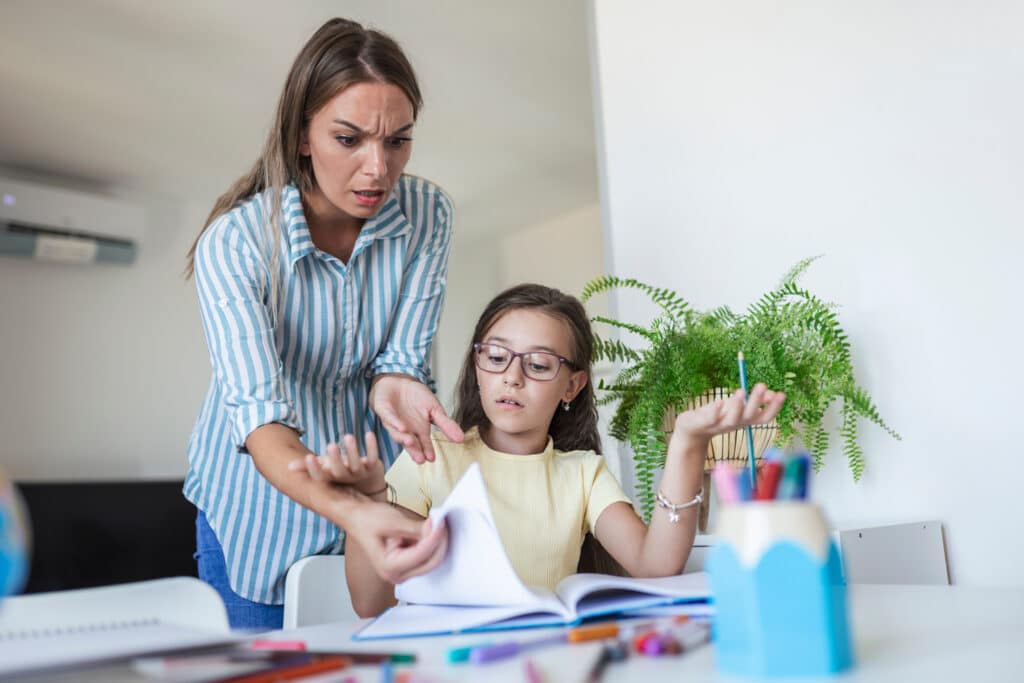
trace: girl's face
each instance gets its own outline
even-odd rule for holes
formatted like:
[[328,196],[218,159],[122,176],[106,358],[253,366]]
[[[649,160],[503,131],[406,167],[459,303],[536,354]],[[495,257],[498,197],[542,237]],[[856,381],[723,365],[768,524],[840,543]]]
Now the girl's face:
[[394,188],[410,157],[414,117],[412,104],[400,88],[389,83],[363,82],[344,89],[313,115],[303,136],[299,153],[310,158],[320,200],[342,216],[364,221],[378,212]]
[[[515,309],[504,314],[485,332],[481,344],[505,347],[508,351],[486,346],[475,352],[476,374],[483,409],[491,424],[485,435],[490,446],[500,451],[519,454],[540,452],[546,446],[550,424],[556,410],[562,410],[562,401],[572,401],[587,383],[587,372],[573,370],[571,365],[559,363],[556,355],[572,361],[572,336],[568,324],[560,319],[539,311],[527,309]],[[528,373],[524,372],[523,357],[515,357],[505,370],[497,373],[481,369],[481,365],[492,370],[501,366],[510,352],[520,353],[543,352],[550,355],[536,355],[526,358]],[[546,376],[557,367],[557,372],[552,380],[544,381],[529,376]]]

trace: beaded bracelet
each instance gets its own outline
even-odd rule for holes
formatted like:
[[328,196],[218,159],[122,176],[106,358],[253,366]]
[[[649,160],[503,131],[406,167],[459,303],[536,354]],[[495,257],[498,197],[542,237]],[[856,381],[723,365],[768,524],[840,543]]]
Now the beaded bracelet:
[[680,520],[679,511],[685,509],[698,505],[702,503],[704,493],[702,486],[693,499],[687,502],[679,504],[675,504],[671,502],[666,498],[660,489],[656,496],[656,500],[658,507],[665,509],[669,512],[669,520],[674,523]]

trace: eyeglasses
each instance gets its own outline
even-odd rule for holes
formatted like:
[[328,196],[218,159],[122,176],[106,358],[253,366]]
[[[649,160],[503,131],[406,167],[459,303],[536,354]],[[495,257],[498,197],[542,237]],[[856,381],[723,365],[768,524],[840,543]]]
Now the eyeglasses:
[[500,345],[489,343],[474,343],[473,347],[476,366],[483,371],[496,374],[504,373],[518,356],[524,374],[531,379],[539,381],[550,381],[556,378],[562,365],[566,365],[571,369],[577,369],[576,364],[565,358],[549,352],[539,351],[519,353]]

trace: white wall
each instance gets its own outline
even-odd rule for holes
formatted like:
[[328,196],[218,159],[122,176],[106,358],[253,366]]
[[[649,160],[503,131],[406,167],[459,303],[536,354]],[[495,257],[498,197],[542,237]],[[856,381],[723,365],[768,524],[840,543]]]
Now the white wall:
[[[588,281],[604,273],[604,250],[601,228],[600,206],[596,202],[578,208],[546,221],[529,226],[504,236],[499,243],[501,263],[500,284],[503,288],[527,282],[544,284],[578,296]],[[606,315],[607,307],[605,300],[595,299],[587,309],[593,315]]]
[[453,409],[453,392],[475,324],[484,307],[500,289],[500,258],[495,249],[493,239],[474,240],[465,238],[458,225],[458,208],[456,205],[456,231],[449,263],[448,283],[441,321],[434,345],[436,364],[434,371],[438,387],[438,395],[450,415]]
[[203,202],[184,205],[153,199],[136,200],[147,209],[146,238],[140,242],[137,260],[132,266],[105,265],[67,266],[8,257],[0,258],[0,388],[0,465],[16,479],[121,479],[182,477],[187,467],[186,444],[209,379],[209,364],[192,283],[180,277],[186,251],[210,208]]
[[[801,257],[825,253],[804,280],[814,292],[843,305],[840,315],[853,343],[858,378],[904,441],[894,442],[874,426],[861,426],[868,467],[856,486],[836,448],[812,483],[814,496],[839,527],[938,518],[945,526],[953,579],[965,584],[1022,584],[1024,548],[1020,538],[1020,370],[1022,225],[1024,221],[1024,51],[1024,5],[1007,2],[974,3],[846,2],[776,4],[737,0],[722,3],[597,1],[594,6],[599,118],[611,257],[616,273],[676,288],[701,309],[723,304],[744,308]],[[619,297],[616,307],[626,319],[646,320],[653,308],[631,297]]]

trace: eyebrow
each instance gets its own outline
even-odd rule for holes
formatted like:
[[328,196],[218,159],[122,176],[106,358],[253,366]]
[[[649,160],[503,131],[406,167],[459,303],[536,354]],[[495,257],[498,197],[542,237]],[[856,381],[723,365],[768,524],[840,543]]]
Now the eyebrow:
[[[537,351],[542,351],[550,353],[557,356],[562,356],[562,354],[552,348],[540,345],[531,346],[528,352]],[[503,344],[507,344],[511,343],[508,339],[492,336],[486,339],[485,343],[499,342]]]
[[[340,119],[335,119],[334,123],[346,126],[359,133],[363,133],[366,132],[356,125],[346,120]],[[412,129],[414,123],[408,123],[408,124],[394,132],[393,135],[401,134],[407,132]]]

